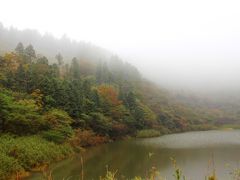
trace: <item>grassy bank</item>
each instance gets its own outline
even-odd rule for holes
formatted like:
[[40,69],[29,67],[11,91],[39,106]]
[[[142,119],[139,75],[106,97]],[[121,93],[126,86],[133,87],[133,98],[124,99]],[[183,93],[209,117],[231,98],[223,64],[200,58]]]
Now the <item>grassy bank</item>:
[[[65,141],[64,143],[60,144],[55,141],[56,138],[46,138],[44,133],[40,135],[22,136],[16,136],[4,134],[0,136],[0,180],[3,180],[11,178],[14,179],[18,176],[22,176],[26,172],[28,172],[41,166],[50,164],[51,163],[65,158],[70,155],[74,152],[79,152],[82,147],[86,147],[93,146],[111,141],[108,137],[99,135],[90,130],[82,130],[78,129],[74,131],[73,136]],[[156,137],[161,135],[160,130],[148,129],[137,131],[136,136],[138,138]]]
[[147,138],[150,137],[148,138],[153,137],[157,137],[161,135],[160,131],[152,129],[147,129],[143,130],[139,130],[136,135],[137,138]]
[[225,124],[217,127],[219,128],[217,129],[225,130],[236,129],[240,129],[240,125],[238,124]]
[[58,145],[52,142],[45,140],[39,136],[23,137],[15,137],[8,135],[2,135],[0,138],[0,180],[4,180],[12,178],[13,179],[20,174],[23,174],[23,172],[29,171],[34,168],[36,168],[42,165],[50,163],[54,161],[60,160],[71,154],[73,152],[71,147],[68,145]]
[[[178,129],[170,130],[164,127],[159,128],[155,129],[148,129],[138,130],[136,133],[136,137],[139,138],[144,138],[157,137],[163,135],[177,133],[187,132],[194,131],[203,131],[214,130],[219,129],[219,128],[213,125],[206,125],[200,124],[202,125],[193,125],[186,127],[188,128],[182,129]],[[229,125],[229,127],[236,129],[239,127],[240,129],[240,126],[236,126],[232,125],[232,126]],[[222,128],[224,128],[223,126]]]

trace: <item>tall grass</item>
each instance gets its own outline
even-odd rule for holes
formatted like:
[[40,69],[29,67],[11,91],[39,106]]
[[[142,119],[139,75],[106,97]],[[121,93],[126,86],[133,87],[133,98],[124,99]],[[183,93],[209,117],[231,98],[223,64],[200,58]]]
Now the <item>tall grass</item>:
[[68,155],[72,153],[71,147],[67,145],[58,145],[52,142],[43,139],[39,136],[21,137],[16,138],[12,136],[8,135],[2,135],[0,138],[0,180],[6,180],[11,176],[23,171],[28,171],[39,166],[44,164],[48,164],[54,161],[62,159]]

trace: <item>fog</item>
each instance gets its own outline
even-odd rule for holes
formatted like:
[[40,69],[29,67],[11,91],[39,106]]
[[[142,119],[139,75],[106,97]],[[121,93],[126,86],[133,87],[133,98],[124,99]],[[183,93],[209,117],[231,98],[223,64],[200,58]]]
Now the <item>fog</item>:
[[19,29],[24,29],[28,28],[37,30],[43,34],[47,32],[59,38],[66,34],[72,39],[79,41],[83,41],[90,42],[117,54],[137,67],[144,76],[167,88],[179,90],[186,90],[206,92],[221,92],[236,91],[240,90],[240,22],[240,2],[236,0],[204,0],[200,1],[188,0],[170,0],[166,1],[136,0],[129,1],[125,0],[118,1],[106,0],[99,1],[95,0],[83,1],[66,0],[58,1],[50,1],[44,0],[38,1],[24,0],[20,1],[14,0],[1,1],[0,12],[0,21],[7,27],[13,26]]

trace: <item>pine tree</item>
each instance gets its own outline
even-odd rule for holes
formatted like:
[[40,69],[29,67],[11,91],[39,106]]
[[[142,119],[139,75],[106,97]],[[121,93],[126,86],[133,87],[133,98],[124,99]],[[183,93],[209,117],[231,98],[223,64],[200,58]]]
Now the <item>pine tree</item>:
[[64,63],[62,55],[59,53],[54,57],[57,59],[59,67],[60,66],[64,64]]
[[31,44],[27,46],[25,50],[25,53],[27,57],[28,62],[31,63],[34,58],[36,58],[36,54],[34,49],[32,45]]
[[16,47],[15,49],[16,53],[20,54],[18,55],[23,55],[24,53],[24,47],[22,43],[20,42],[19,42]]
[[80,70],[78,61],[76,57],[75,56],[72,60],[70,70],[71,77],[74,79],[79,79],[80,77]]

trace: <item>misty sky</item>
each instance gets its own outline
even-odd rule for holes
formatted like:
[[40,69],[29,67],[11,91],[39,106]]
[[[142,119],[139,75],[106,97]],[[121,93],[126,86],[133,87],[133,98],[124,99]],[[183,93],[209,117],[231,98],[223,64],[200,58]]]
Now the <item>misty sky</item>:
[[84,1],[78,0],[61,0],[55,1],[51,0],[2,0],[0,7],[0,21],[3,25],[8,27],[12,25],[20,29],[30,28],[39,30],[41,33],[50,32],[56,37],[60,37],[64,34],[73,39],[82,40],[93,43],[104,48],[108,49],[126,59],[138,67],[142,73],[165,86],[174,87],[200,89],[210,88],[215,89],[223,89],[229,87],[233,88],[240,87],[240,1],[228,0],[158,0],[154,1],[148,0],[88,0]]

